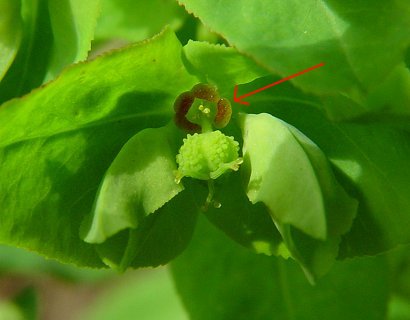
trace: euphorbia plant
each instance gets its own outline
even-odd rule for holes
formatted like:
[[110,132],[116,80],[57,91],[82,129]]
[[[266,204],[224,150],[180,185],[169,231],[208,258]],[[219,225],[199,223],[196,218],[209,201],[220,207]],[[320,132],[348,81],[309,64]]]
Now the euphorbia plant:
[[[197,84],[189,91],[181,93],[176,99],[174,105],[175,114],[173,123],[161,128],[143,130],[130,139],[110,166],[102,182],[95,201],[92,222],[85,237],[86,242],[101,243],[99,251],[103,261],[124,268],[145,259],[138,254],[145,231],[140,227],[150,214],[162,215],[161,208],[167,203],[174,210],[182,210],[172,200],[178,193],[183,192],[180,196],[188,203],[203,202],[200,206],[206,215],[210,204],[221,212],[210,212],[216,218],[237,210],[237,205],[231,202],[225,203],[215,199],[215,191],[222,198],[227,196],[223,194],[241,179],[234,177],[216,180],[228,170],[237,171],[244,160],[238,155],[239,143],[231,136],[227,136],[218,130],[213,131],[213,126],[224,127],[228,124],[232,111],[228,100],[220,97],[217,88],[204,84]],[[295,128],[268,114],[252,115],[238,114],[237,119],[243,131],[243,156],[246,160],[238,174],[243,174],[244,178],[239,189],[240,197],[245,198],[245,191],[252,203],[263,202],[267,210],[260,209],[259,216],[269,213],[278,230],[270,223],[272,229],[270,239],[264,239],[265,234],[259,234],[258,223],[238,232],[253,234],[246,244],[263,253],[290,256],[299,261],[312,281],[317,274],[323,274],[330,266],[337,255],[340,236],[349,229],[357,208],[356,201],[348,196],[337,182],[324,155],[315,144]],[[119,248],[111,248],[111,237],[126,228],[133,230],[123,238],[128,241],[121,246],[125,253],[117,257],[118,261],[112,260],[112,251],[120,252]],[[185,191],[181,180],[184,176],[193,178],[191,189],[197,187],[200,192],[188,194],[189,190]],[[206,199],[202,199],[200,182],[194,180],[207,181],[208,193]],[[199,210],[196,205],[182,208],[185,212],[194,218]],[[152,259],[158,263],[166,263],[171,256],[162,257],[151,252]],[[220,221],[217,225],[228,233],[232,227],[229,222]],[[182,139],[176,127],[188,132],[197,132]],[[299,249],[308,241],[312,247],[304,252]],[[246,224],[239,215],[236,219],[241,226]],[[180,220],[176,219],[169,224],[179,224]],[[180,147],[178,154],[172,146]],[[168,245],[173,247],[174,243],[170,241]],[[189,235],[193,230],[186,229]]]
[[[220,34],[230,46],[190,40],[184,47],[169,27],[151,39],[124,47],[60,71],[62,66],[85,58],[92,36],[93,20],[74,10],[73,29],[61,27],[69,20],[59,19],[61,12],[54,4],[32,3],[39,11],[30,11],[29,1],[5,2],[9,11],[4,26],[19,25],[22,35],[7,41],[7,59],[0,60],[0,99],[5,102],[0,108],[0,197],[1,209],[0,242],[23,247],[77,266],[125,268],[163,265],[182,255],[172,263],[174,277],[192,318],[234,319],[266,319],[275,312],[283,318],[314,319],[319,314],[341,320],[341,313],[327,306],[339,294],[345,296],[336,304],[340,310],[352,305],[352,319],[377,306],[370,319],[380,319],[386,311],[388,295],[388,278],[385,257],[363,259],[358,257],[378,254],[410,241],[409,171],[407,164],[410,154],[408,115],[409,70],[405,50],[409,45],[409,6],[405,1],[345,3],[308,1],[302,3],[261,0],[250,5],[237,1],[206,1],[179,1],[206,25]],[[239,92],[247,92],[322,61],[326,64],[322,68],[249,98],[250,106],[235,104],[232,98],[233,88],[239,84]],[[42,42],[34,37],[32,47],[18,40],[31,37],[29,22],[33,19],[55,37],[54,42]],[[65,55],[64,36],[76,45],[77,54]],[[45,45],[47,50],[40,63],[34,58],[35,48]],[[32,77],[24,61],[35,61],[41,66]],[[167,15],[179,17],[181,11],[173,2]],[[297,262],[315,288],[310,286],[291,261]],[[213,292],[212,298],[205,299],[201,292],[202,286]],[[109,19],[103,15],[102,34],[109,29]],[[310,311],[299,304],[304,299],[313,306]],[[249,301],[247,310],[234,301]],[[153,8],[158,4],[139,3],[134,5]],[[93,2],[88,2],[85,6],[94,13]],[[348,285],[351,278],[357,280],[357,287]],[[214,231],[203,216],[220,230]],[[377,280],[366,279],[366,273]],[[43,86],[28,92],[44,82]]]

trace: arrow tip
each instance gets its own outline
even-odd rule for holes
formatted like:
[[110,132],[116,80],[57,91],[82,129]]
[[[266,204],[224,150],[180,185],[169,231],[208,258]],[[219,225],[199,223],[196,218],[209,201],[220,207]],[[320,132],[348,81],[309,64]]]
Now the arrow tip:
[[234,102],[248,106],[249,106],[249,102],[243,101],[241,96],[238,97],[237,95],[238,87],[236,84],[234,88],[234,93],[233,98]]

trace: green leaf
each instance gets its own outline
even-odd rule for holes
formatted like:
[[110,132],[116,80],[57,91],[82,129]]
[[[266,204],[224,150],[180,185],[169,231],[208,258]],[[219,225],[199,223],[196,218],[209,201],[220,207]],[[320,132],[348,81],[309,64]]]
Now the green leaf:
[[410,70],[403,65],[400,65],[391,71],[388,77],[371,91],[367,98],[367,103],[373,106],[374,110],[373,114],[366,116],[369,117],[373,117],[373,120],[381,119],[386,121],[392,112],[396,119],[400,117],[407,120],[409,119],[410,91]]
[[175,183],[176,160],[177,148],[179,135],[175,126],[171,124],[165,127],[152,129],[146,129],[139,132],[126,143],[114,160],[103,179],[97,194],[92,215],[86,219],[86,224],[82,226],[85,242],[101,244],[97,246],[97,250],[102,260],[111,267],[123,270],[130,266],[138,267],[143,266],[155,266],[166,263],[180,253],[186,246],[191,237],[195,225],[198,209],[193,201],[193,196],[191,192],[187,192],[174,199],[183,189],[182,183]]
[[87,1],[77,0],[68,0],[58,1],[48,0],[48,4],[51,26],[53,37],[52,50],[46,76],[45,81],[51,80],[57,76],[65,66],[75,62],[82,61],[86,59],[91,48],[91,42],[94,38],[94,31],[97,23],[97,19],[100,13],[100,0],[91,0]]
[[354,102],[351,97],[343,96],[336,97],[332,96],[324,97],[323,100],[327,115],[331,119],[338,121],[347,119],[357,121],[385,121],[389,120],[393,122],[405,121],[409,121],[410,87],[410,70],[404,64],[400,64],[392,69],[388,76],[383,79],[369,90],[367,95],[363,97],[361,102]]
[[206,42],[190,41],[184,47],[184,53],[190,71],[201,79],[202,82],[211,83],[215,84],[222,96],[230,97],[232,94],[232,88],[237,84],[250,82],[269,73],[267,70],[256,64],[253,60],[246,56],[241,54],[234,48],[219,44],[210,44]]
[[244,144],[243,148],[244,164],[242,168],[248,177],[246,192],[252,203],[262,202],[266,204],[277,223],[293,225],[312,237],[323,240],[327,237],[326,215],[320,182],[306,153],[285,123],[267,114],[243,115],[240,119],[240,123],[243,133]]
[[247,198],[240,174],[236,173],[229,173],[214,181],[216,185],[215,198],[222,206],[219,208],[210,207],[205,213],[208,219],[216,226],[238,243],[259,253],[270,255],[274,254],[279,255],[289,256],[288,252],[283,244],[282,238],[264,206],[260,204],[253,205]]
[[196,80],[186,72],[181,60],[181,45],[173,33],[168,29],[154,39],[113,52],[89,62],[76,65],[66,70],[58,79],[22,98],[13,100],[3,105],[0,112],[0,197],[2,222],[0,226],[0,243],[23,247],[66,262],[89,266],[103,266],[93,245],[83,242],[78,236],[81,220],[91,211],[97,190],[106,171],[124,144],[139,131],[145,128],[165,125],[172,118],[174,100],[178,94],[191,88]]
[[170,24],[173,30],[180,28],[187,15],[181,7],[173,0],[155,0],[145,1],[123,0],[102,0],[102,13],[97,25],[96,34],[96,38],[100,40],[105,39],[119,39],[131,42],[139,41],[150,37],[161,30],[165,24]]
[[[370,110],[374,107],[366,103],[367,94],[376,88],[390,76],[392,70],[403,63],[404,52],[410,43],[410,4],[405,0],[374,1],[364,0],[358,2],[330,0],[287,1],[273,0],[258,0],[251,3],[245,0],[233,1],[224,1],[178,0],[190,12],[200,18],[203,23],[211,29],[219,33],[241,52],[248,54],[281,76],[288,76],[324,61],[326,66],[291,80],[305,90],[322,95],[332,109],[330,114],[336,118],[355,115]],[[405,106],[399,106],[403,109],[410,110]],[[345,111],[348,106],[349,112]]]
[[13,0],[1,0],[0,3],[0,69],[0,82],[3,77],[12,63],[17,53],[20,44],[22,29],[21,31],[22,24],[20,12],[21,6],[21,1]]
[[357,202],[349,197],[337,182],[325,157],[318,147],[299,131],[282,121],[268,114],[250,115],[242,114],[239,120],[243,133],[244,144],[243,149],[244,163],[242,169],[247,183],[246,192],[252,203],[262,202],[266,205],[288,248],[292,255],[312,277],[323,275],[330,267],[337,255],[340,236],[349,230],[357,208]]
[[410,300],[410,246],[401,246],[396,249],[389,252],[389,256],[392,267],[392,274],[394,275],[392,279],[392,287],[395,294],[404,298],[405,299]]
[[119,231],[128,228],[136,228],[142,220],[162,206],[183,190],[182,184],[176,184],[175,179],[176,164],[175,157],[177,150],[176,144],[173,140],[175,126],[169,126],[157,129],[146,129],[139,132],[125,144],[107,171],[98,192],[93,212],[92,222],[84,238],[87,243],[101,243]]
[[32,1],[26,1],[22,2],[21,12],[22,20],[22,38],[20,47],[16,57],[4,77],[0,83],[0,104],[12,98],[23,95],[32,89],[42,84],[46,71],[50,55],[52,44],[52,36],[49,12],[46,0],[34,0]]
[[177,288],[188,311],[191,319],[200,320],[250,319],[254,320],[277,319],[289,320],[344,319],[360,320],[364,319],[375,320],[385,319],[389,292],[389,273],[384,257],[354,259],[336,263],[331,272],[319,280],[315,286],[309,285],[302,273],[295,263],[280,258],[257,255],[236,245],[204,219],[201,218],[190,246],[182,255],[171,263],[173,274]]
[[317,144],[331,162],[338,179],[348,193],[359,200],[358,213],[351,230],[343,238],[341,245],[340,257],[350,257],[360,255],[376,254],[392,248],[396,245],[410,243],[410,235],[406,226],[410,224],[410,187],[408,183],[410,179],[410,169],[407,162],[410,158],[409,127],[408,122],[404,119],[396,125],[389,120],[383,120],[352,123],[341,123],[329,121],[316,107],[312,107],[310,98],[294,90],[289,98],[275,92],[265,94],[263,100],[252,103],[252,112],[268,112],[296,127]]
[[31,0],[22,2],[21,14],[23,23],[22,30],[22,42],[17,56],[0,84],[0,104],[14,97],[22,96],[43,83],[55,77],[66,65],[83,60],[87,57],[93,35],[97,17],[99,13],[99,0],[86,1],[76,0],[64,0],[60,1],[46,0]]
[[111,237],[101,244],[96,244],[96,249],[100,257],[105,264],[120,271],[124,271],[129,267],[143,267],[164,265],[181,253],[186,247],[191,239],[196,223],[197,215],[199,211],[199,207],[195,201],[194,194],[191,189],[182,192],[176,196],[155,212],[139,222],[139,226],[136,228],[124,230]]

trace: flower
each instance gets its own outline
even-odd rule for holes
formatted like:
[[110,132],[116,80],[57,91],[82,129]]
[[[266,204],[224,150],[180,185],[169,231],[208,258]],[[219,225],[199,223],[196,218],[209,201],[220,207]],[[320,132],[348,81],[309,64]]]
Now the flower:
[[[215,86],[201,83],[182,93],[174,100],[175,120],[164,127],[142,130],[129,140],[118,155],[107,172],[99,190],[90,222],[84,224],[84,240],[91,243],[98,243],[98,251],[105,263],[112,267],[124,269],[130,266],[153,266],[166,263],[180,253],[188,244],[195,226],[196,216],[201,212],[235,240],[259,253],[290,256],[298,262],[312,281],[329,269],[337,253],[341,235],[349,230],[357,208],[357,201],[351,198],[337,182],[325,156],[313,142],[294,127],[269,114],[239,114],[235,119],[242,131],[243,146],[232,136],[228,136],[221,131],[231,122],[232,110],[229,101],[221,97]],[[112,255],[112,247],[117,245],[124,248],[122,254]],[[208,194],[205,198],[203,181],[207,182]],[[309,242],[309,250],[299,250]],[[151,251],[151,247],[165,249]],[[338,225],[328,223],[337,220]],[[264,206],[255,206],[259,201]]]

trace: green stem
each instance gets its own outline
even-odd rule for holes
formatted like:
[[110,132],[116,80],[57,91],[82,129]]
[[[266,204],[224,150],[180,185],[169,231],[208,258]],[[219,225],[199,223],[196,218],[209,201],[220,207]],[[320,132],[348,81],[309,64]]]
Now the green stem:
[[208,115],[201,112],[200,118],[201,120],[201,131],[202,133],[211,132],[213,131],[213,128],[210,120],[209,119]]
[[208,208],[210,203],[212,203],[214,195],[215,190],[214,185],[214,181],[211,179],[209,179],[208,182],[208,195],[205,203],[204,206],[205,212]]
[[210,122],[206,117],[202,117],[201,122],[201,132],[203,133],[212,132],[213,130],[213,128]]

